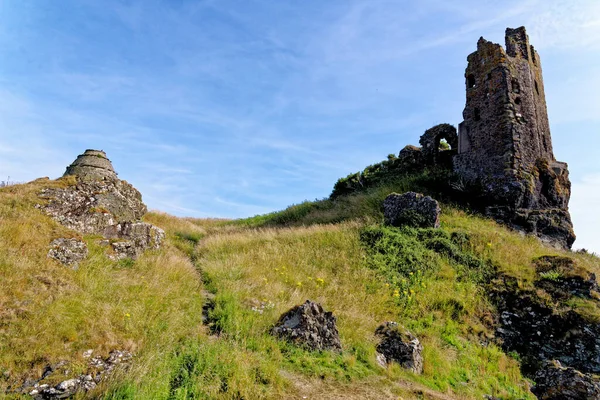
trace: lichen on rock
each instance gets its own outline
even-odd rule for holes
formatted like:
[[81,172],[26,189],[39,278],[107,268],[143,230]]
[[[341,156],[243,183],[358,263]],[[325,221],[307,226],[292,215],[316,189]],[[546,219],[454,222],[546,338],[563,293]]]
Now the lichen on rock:
[[161,229],[140,220],[147,211],[140,192],[127,182],[119,179],[104,151],[87,150],[67,168],[64,177],[75,176],[75,184],[60,188],[44,188],[38,196],[48,202],[38,206],[59,223],[82,234],[97,234],[114,241],[112,247],[113,257],[119,259],[127,257],[135,258],[145,249],[159,248],[165,235]]

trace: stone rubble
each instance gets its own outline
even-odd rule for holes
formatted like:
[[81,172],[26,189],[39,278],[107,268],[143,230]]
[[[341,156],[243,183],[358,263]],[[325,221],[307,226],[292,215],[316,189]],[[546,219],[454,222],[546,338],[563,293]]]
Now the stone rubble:
[[272,335],[286,340],[297,345],[313,350],[330,350],[341,351],[341,344],[338,331],[336,325],[336,319],[331,312],[325,312],[320,304],[307,300],[304,304],[294,307],[282,315],[271,331]]
[[81,240],[72,238],[59,238],[54,240],[50,244],[50,249],[47,256],[56,260],[63,264],[77,270],[80,261],[84,260],[88,254],[88,249],[86,243]]
[[26,392],[36,400],[46,400],[63,399],[71,397],[81,391],[86,392],[95,389],[98,384],[105,379],[119,366],[127,366],[133,357],[131,353],[127,351],[115,350],[111,351],[108,357],[104,359],[100,357],[92,357],[93,350],[88,350],[83,353],[84,358],[89,359],[87,372],[76,377],[62,381],[54,386],[40,382],[49,377],[58,371],[63,371],[58,367],[64,367],[65,363],[60,363],[54,366],[48,366],[42,376],[42,378],[33,385],[33,389]]

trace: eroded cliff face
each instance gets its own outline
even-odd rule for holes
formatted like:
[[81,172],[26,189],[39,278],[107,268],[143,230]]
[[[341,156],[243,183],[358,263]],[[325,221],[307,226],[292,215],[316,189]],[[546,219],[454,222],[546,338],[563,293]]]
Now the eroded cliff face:
[[524,27],[506,30],[506,49],[482,38],[478,41],[477,51],[468,56],[468,64],[465,75],[467,90],[463,121],[459,126],[458,154],[454,158],[454,170],[468,183],[478,186],[486,214],[527,232],[534,233],[543,240],[560,247],[570,248],[575,240],[572,224],[568,210],[571,186],[566,163],[556,161],[553,152],[539,55],[530,44]]

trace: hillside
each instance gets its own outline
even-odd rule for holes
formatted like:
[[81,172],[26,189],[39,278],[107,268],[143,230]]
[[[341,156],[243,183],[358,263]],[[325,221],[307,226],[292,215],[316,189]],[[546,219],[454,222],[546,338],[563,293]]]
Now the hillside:
[[[497,397],[502,398],[534,398],[519,368],[531,361],[524,352],[503,350],[498,334],[498,305],[489,294],[492,287],[498,289],[511,279],[521,294],[531,290],[554,307],[556,314],[574,312],[589,321],[599,321],[597,302],[577,295],[556,302],[539,281],[555,282],[567,277],[557,270],[545,275],[538,273],[533,260],[548,255],[572,258],[580,275],[600,273],[600,260],[593,255],[546,248],[536,237],[522,235],[449,204],[443,204],[440,230],[382,227],[381,201],[391,192],[403,192],[412,186],[422,188],[429,178],[424,174],[384,183],[363,192],[319,202],[306,202],[270,215],[235,221],[182,219],[158,213],[145,214],[144,220],[165,229],[167,239],[160,250],[148,250],[137,259],[110,260],[98,244],[98,235],[81,235],[65,228],[36,208],[41,188],[73,186],[74,179],[42,180],[0,189],[0,246],[2,270],[0,365],[2,370],[1,389],[8,398],[21,398],[17,392],[27,380],[38,380],[49,366],[66,360],[67,372],[50,374],[43,382],[56,383],[86,370],[85,352],[90,348],[95,356],[105,357],[113,350],[132,352],[133,360],[124,368],[119,368],[86,396],[116,399],[135,398],[427,398],[436,399]],[[281,314],[308,299],[319,302],[336,316],[343,352],[312,352],[273,337],[268,333]],[[377,362],[375,329],[385,321],[396,321],[411,331],[423,343],[423,374],[417,375],[393,364],[384,369]],[[75,271],[47,257],[48,242],[61,236],[82,237],[91,251]]]

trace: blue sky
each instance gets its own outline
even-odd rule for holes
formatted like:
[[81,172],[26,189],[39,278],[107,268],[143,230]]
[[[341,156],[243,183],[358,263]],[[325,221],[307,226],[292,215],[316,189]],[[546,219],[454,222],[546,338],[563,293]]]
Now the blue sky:
[[504,28],[525,25],[542,62],[555,153],[558,159],[569,163],[573,185],[571,208],[578,240],[575,246],[600,251],[600,239],[596,232],[600,223],[600,164],[598,160],[600,135],[600,3],[596,0],[419,1],[347,0],[312,1],[246,0],[184,1],[0,0],[0,180],[28,181],[40,176],[59,177],[79,153],[88,148],[104,149],[121,177],[134,184],[142,193],[149,207],[178,215],[205,217],[243,217],[277,210],[296,202],[328,196],[335,180],[399,151],[405,144],[418,144],[419,135],[436,123],[460,123],[465,100],[464,75],[467,55],[474,50],[479,36],[503,44]]

